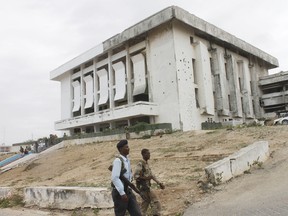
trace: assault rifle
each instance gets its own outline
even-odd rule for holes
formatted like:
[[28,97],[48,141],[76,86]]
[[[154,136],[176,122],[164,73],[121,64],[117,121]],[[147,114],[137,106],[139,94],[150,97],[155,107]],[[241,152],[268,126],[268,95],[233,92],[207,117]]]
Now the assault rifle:
[[[121,171],[120,175],[120,179],[123,183],[127,185],[134,191],[138,194],[140,195],[143,200],[147,200],[147,198],[138,190],[136,186],[125,177]],[[108,168],[108,170],[112,171],[113,165],[110,165]]]

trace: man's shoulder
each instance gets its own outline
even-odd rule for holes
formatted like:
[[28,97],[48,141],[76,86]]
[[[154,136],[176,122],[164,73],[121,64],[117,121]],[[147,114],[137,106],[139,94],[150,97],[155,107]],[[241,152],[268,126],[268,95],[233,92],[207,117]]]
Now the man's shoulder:
[[123,157],[122,159],[120,156],[115,156],[114,161],[113,159],[113,163],[124,163]]
[[140,166],[145,166],[146,162],[142,159],[138,161],[137,165]]
[[125,165],[124,166],[125,160],[121,155],[118,155],[117,157],[116,155],[113,163],[115,163],[115,162],[119,164],[120,163],[121,163],[121,167],[122,169]]
[[125,162],[127,160],[124,156],[120,155],[116,155],[114,160],[119,160],[117,161]]

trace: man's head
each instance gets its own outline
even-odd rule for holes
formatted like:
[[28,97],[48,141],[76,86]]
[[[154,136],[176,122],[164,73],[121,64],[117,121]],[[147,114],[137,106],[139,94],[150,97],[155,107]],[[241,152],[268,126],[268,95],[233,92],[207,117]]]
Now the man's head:
[[127,156],[129,154],[129,150],[130,150],[128,145],[128,141],[126,140],[120,140],[117,144],[117,148],[120,154],[124,156]]
[[150,159],[150,151],[147,149],[142,149],[141,152],[143,159],[146,161]]

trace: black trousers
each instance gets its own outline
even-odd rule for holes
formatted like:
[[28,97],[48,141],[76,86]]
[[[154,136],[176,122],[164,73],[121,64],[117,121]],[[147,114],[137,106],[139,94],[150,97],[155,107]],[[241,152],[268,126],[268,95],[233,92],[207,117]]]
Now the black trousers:
[[128,202],[125,202],[122,200],[120,195],[116,189],[113,189],[112,192],[112,197],[114,204],[114,210],[115,216],[124,216],[127,210],[131,216],[141,216],[141,212],[135,196],[131,190],[129,189],[126,194],[128,198]]

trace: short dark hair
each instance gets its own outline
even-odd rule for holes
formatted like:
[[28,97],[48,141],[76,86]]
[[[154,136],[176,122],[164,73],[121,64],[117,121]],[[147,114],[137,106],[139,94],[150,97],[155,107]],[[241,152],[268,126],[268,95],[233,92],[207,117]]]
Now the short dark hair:
[[124,147],[123,146],[128,144],[128,141],[126,140],[120,140],[117,144],[117,148],[119,152],[120,148]]
[[150,152],[148,151],[150,150],[145,148],[141,150],[141,153],[142,155],[148,152]]

